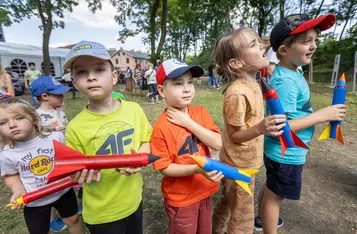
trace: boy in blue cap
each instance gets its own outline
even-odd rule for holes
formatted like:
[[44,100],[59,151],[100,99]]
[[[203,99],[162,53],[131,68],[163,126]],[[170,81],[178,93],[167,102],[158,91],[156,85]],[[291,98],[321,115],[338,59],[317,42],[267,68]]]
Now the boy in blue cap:
[[48,76],[41,76],[32,83],[31,87],[31,91],[34,97],[36,98],[40,105],[36,112],[41,118],[41,123],[44,128],[48,130],[57,131],[64,131],[68,121],[64,112],[62,108],[63,102],[63,94],[69,91],[71,88],[62,85],[57,81],[53,78]]

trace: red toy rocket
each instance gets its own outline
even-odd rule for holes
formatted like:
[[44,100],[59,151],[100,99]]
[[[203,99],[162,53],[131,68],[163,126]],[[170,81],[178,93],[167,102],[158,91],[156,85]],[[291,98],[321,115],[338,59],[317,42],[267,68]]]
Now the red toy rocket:
[[[282,107],[279,99],[275,89],[271,86],[263,79],[261,79],[261,84],[263,95],[264,98],[269,109],[271,115],[282,114],[280,115],[285,115],[285,113]],[[280,143],[281,145],[282,157],[284,157],[285,152],[287,148],[291,148],[297,146],[308,149],[310,148],[292,131],[291,130],[287,119],[286,121],[286,126],[282,128],[283,132],[283,134],[279,136]]]
[[48,183],[55,181],[73,174],[78,171],[85,169],[91,170],[92,169],[96,170],[113,168],[128,167],[138,167],[145,166],[159,159],[161,157],[146,153],[126,154],[98,155],[94,156],[87,156],[69,147],[54,140],[55,157],[55,161],[54,168],[50,173],[48,177]]
[[[66,188],[71,187],[77,184],[77,183],[72,181],[72,177],[71,179],[70,177],[63,180],[52,183],[44,187],[34,191],[28,193],[16,199],[16,203],[19,204],[27,204],[34,201],[54,193],[62,190]],[[16,204],[10,203],[6,206],[13,206]]]

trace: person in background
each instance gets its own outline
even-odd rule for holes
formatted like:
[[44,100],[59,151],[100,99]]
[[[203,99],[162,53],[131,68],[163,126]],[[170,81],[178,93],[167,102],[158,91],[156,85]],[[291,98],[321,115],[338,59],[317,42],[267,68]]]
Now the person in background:
[[28,61],[28,70],[25,71],[25,75],[24,79],[25,83],[25,88],[27,89],[31,86],[32,82],[42,75],[41,71],[36,69],[36,64],[34,62],[30,61],[29,63]]
[[72,99],[75,99],[75,89],[72,82],[71,78],[71,74],[69,69],[65,69],[64,72],[64,73],[62,77],[63,80],[67,83],[68,87],[71,87],[72,89]]

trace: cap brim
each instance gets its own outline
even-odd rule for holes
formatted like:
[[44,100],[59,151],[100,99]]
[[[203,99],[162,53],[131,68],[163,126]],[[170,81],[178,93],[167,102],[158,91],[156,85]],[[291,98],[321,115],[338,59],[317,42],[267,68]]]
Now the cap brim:
[[78,55],[71,57],[69,60],[65,61],[64,65],[63,66],[64,69],[72,69],[72,64],[76,58],[80,57],[81,56],[89,56],[94,57],[105,60],[105,61],[109,61],[114,67],[114,65],[111,60],[112,59],[108,59],[107,57],[95,55],[89,54],[78,54]]
[[58,89],[47,92],[47,93],[52,94],[63,94],[67,92],[72,89],[71,87],[63,86],[59,88]]
[[202,67],[195,65],[193,66],[189,66],[181,67],[177,69],[176,69],[167,75],[166,78],[176,78],[182,75],[189,70],[190,70],[193,78],[200,77],[204,74],[204,71]]
[[311,20],[307,21],[300,25],[289,34],[290,35],[298,34],[309,30],[313,28],[317,28],[321,31],[324,31],[330,28],[335,24],[336,20],[336,19],[335,15],[331,14],[327,14]]

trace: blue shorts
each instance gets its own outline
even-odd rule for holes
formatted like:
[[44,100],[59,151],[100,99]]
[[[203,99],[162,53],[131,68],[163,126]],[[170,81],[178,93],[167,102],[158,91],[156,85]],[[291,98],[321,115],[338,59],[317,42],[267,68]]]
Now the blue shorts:
[[302,183],[302,172],[304,164],[300,165],[296,165],[284,164],[276,162],[270,159],[264,155],[264,162],[266,169],[266,187],[279,196],[286,199],[295,200],[299,200],[300,198]]

